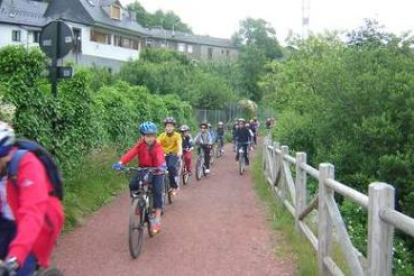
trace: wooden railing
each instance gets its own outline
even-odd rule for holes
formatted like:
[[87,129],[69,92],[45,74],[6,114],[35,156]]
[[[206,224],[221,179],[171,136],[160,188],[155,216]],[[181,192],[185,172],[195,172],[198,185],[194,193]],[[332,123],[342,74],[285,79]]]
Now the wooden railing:
[[[349,187],[335,180],[334,175],[334,166],[327,163],[320,164],[318,170],[307,164],[307,155],[303,152],[298,152],[295,157],[289,156],[289,148],[285,146],[280,146],[267,137],[264,142],[263,164],[265,175],[269,184],[274,189],[275,193],[287,209],[295,217],[296,230],[302,233],[310,242],[317,254],[319,275],[345,275],[334,260],[332,249],[334,242],[338,243],[351,275],[388,276],[392,274],[393,243],[394,227],[414,237],[414,219],[394,210],[395,191],[393,186],[383,183],[373,183],[369,185],[369,192],[368,196]],[[368,210],[368,232],[367,257],[363,256],[353,245],[337,204],[334,197],[334,192],[339,194]],[[307,191],[308,175],[318,181],[318,191],[313,199],[309,199]],[[309,225],[304,219],[313,214],[314,225]],[[293,178],[292,169],[295,173]]]

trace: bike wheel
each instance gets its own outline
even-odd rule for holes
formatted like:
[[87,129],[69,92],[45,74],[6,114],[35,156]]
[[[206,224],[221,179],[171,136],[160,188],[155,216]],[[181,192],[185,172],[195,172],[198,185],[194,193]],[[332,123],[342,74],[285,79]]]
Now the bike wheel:
[[245,160],[244,160],[245,158],[243,157],[239,157],[239,174],[242,175],[244,174],[245,164]]
[[142,198],[135,198],[132,203],[131,206],[129,224],[129,233],[128,237],[129,243],[129,249],[131,257],[135,259],[141,254],[142,246],[143,248],[144,238],[145,215],[145,209],[141,210],[138,204]]
[[196,179],[199,181],[203,178],[204,174],[203,167],[203,161],[199,158],[196,163]]
[[174,196],[172,192],[171,185],[169,178],[169,177],[170,176],[166,175],[165,179],[164,183],[165,181],[165,188],[166,194],[168,201],[169,204],[172,204],[174,200]]
[[35,273],[34,275],[37,276],[64,276],[63,272],[60,270],[56,268],[50,268],[48,269],[42,269]]
[[188,173],[184,173],[182,177],[183,183],[185,185],[189,184],[190,176]]
[[222,152],[221,147],[218,147],[216,151],[216,158],[218,158],[222,157]]
[[210,155],[210,165],[213,165],[215,160],[215,151],[214,146],[211,150]]

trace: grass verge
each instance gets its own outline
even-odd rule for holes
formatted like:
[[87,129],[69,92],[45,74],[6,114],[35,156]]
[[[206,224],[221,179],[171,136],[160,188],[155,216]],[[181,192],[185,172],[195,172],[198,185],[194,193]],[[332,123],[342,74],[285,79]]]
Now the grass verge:
[[66,178],[65,183],[65,194],[64,203],[66,220],[65,221],[65,231],[73,230],[77,225],[82,224],[87,215],[98,210],[112,199],[128,186],[126,178],[122,177],[111,169],[110,165],[120,158],[115,151],[108,147],[94,153],[87,157],[79,167],[82,170],[76,175]]
[[318,273],[316,256],[312,247],[305,237],[295,231],[295,223],[293,218],[291,215],[278,200],[276,200],[273,192],[267,183],[264,176],[262,166],[262,152],[259,148],[253,164],[253,176],[255,189],[260,200],[266,208],[268,215],[271,228],[276,232],[275,235],[282,235],[284,239],[278,239],[278,244],[276,249],[275,247],[276,254],[284,258],[294,256],[293,261],[295,262],[297,269],[296,275],[301,276],[317,275]]

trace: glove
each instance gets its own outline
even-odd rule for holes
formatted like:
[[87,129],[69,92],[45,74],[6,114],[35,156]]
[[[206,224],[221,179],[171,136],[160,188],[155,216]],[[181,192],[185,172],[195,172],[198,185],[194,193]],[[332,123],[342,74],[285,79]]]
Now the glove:
[[17,274],[16,269],[17,271],[18,266],[17,261],[15,258],[12,258],[5,262],[1,262],[0,265],[0,276],[16,276]]
[[118,163],[117,163],[113,165],[112,164],[112,169],[117,170],[121,170],[122,165],[121,164],[119,161]]

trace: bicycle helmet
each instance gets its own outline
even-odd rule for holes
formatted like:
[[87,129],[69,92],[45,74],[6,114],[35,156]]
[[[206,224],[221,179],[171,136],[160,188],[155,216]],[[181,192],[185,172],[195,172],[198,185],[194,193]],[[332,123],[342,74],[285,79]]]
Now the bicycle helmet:
[[240,118],[239,117],[238,122],[241,122],[246,123],[246,120],[244,118]]
[[164,121],[164,125],[171,124],[173,124],[175,127],[176,123],[176,120],[172,117],[167,117]]
[[139,132],[144,135],[151,134],[157,134],[158,129],[156,125],[152,122],[148,121],[143,123],[139,126]]
[[220,126],[223,126],[223,122],[219,121],[221,122],[218,122],[219,127]]
[[186,125],[182,125],[179,130],[182,132],[188,131],[191,129]]
[[201,124],[200,122],[200,126],[199,124],[200,128],[203,126],[205,126],[207,128],[208,127],[208,123],[206,122],[202,122]]
[[15,134],[13,128],[6,123],[1,121],[0,122],[0,157],[4,157],[8,155],[12,148],[15,142]]

